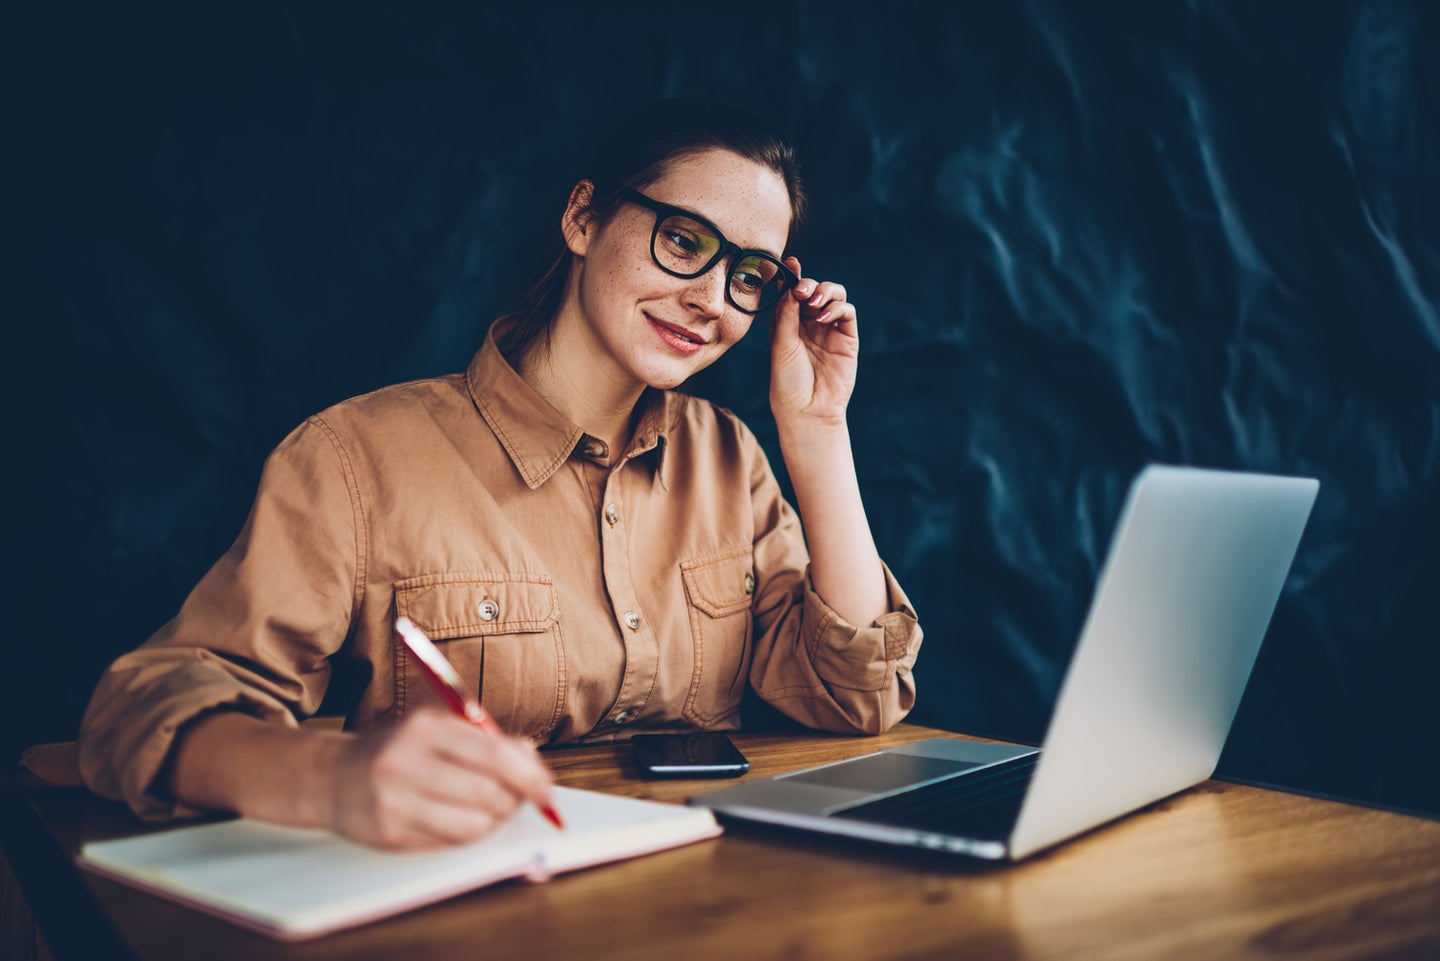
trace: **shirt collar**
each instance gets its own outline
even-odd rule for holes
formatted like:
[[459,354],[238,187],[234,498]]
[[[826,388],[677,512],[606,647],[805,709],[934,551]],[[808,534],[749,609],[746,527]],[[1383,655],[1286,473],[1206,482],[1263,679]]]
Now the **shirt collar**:
[[[466,371],[467,388],[481,416],[493,432],[529,488],[536,489],[557,472],[586,435],[524,381],[502,354],[494,339],[494,323]],[[631,457],[655,450],[655,473],[663,488],[668,489],[664,468],[667,437],[683,400],[667,391],[648,389],[641,395],[636,429],[630,445]]]

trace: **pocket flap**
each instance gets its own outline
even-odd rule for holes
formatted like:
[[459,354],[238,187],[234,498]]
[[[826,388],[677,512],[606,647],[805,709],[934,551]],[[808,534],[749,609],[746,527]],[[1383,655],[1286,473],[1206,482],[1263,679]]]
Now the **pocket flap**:
[[408,617],[435,640],[467,636],[537,632],[549,629],[559,618],[559,607],[553,583],[548,576],[532,574],[447,573],[424,575],[397,582],[395,588],[397,613]]
[[755,586],[751,548],[745,547],[709,557],[683,562],[681,568],[685,586],[691,604],[712,617],[721,617],[749,609],[754,593]]

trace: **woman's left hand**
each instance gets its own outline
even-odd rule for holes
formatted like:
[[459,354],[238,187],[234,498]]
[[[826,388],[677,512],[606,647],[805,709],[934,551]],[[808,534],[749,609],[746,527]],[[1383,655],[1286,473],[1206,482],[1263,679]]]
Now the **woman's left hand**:
[[802,280],[772,309],[770,402],[776,420],[801,419],[830,424],[844,423],[845,411],[855,384],[859,350],[856,308],[847,301],[844,286],[803,277],[799,260],[791,256],[785,262]]

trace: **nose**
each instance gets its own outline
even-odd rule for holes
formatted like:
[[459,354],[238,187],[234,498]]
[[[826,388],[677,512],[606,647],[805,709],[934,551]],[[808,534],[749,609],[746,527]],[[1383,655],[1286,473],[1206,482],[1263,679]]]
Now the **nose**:
[[725,291],[728,275],[728,263],[723,259],[710,269],[697,277],[688,280],[685,294],[686,304],[704,317],[718,318],[726,309]]

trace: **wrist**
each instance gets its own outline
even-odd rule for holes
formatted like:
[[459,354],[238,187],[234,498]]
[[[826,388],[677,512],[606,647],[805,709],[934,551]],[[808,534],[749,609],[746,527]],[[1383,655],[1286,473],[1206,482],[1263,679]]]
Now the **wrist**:
[[338,812],[335,784],[347,744],[354,736],[335,732],[299,729],[234,711],[223,711],[202,717],[191,725],[178,746],[171,781],[174,797],[190,806],[231,812],[249,817],[297,826],[328,827]]
[[291,746],[294,753],[288,757],[297,780],[292,798],[294,806],[289,813],[296,825],[335,830],[343,815],[344,793],[342,787],[347,760],[358,741],[355,735],[336,731],[304,731],[293,731],[296,739]]
[[778,438],[782,446],[798,450],[831,451],[838,449],[850,450],[850,436],[847,421],[843,414],[835,418],[824,418],[802,415],[776,416]]
[[778,424],[778,439],[787,469],[793,481],[810,473],[821,477],[833,477],[835,472],[854,473],[854,462],[848,426],[843,420],[837,424],[809,422],[792,422]]

